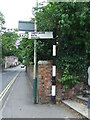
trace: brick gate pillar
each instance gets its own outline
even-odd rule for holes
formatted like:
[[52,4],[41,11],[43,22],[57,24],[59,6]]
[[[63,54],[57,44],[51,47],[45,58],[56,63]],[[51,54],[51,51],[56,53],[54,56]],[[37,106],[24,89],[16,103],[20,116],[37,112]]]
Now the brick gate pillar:
[[51,94],[52,80],[51,82],[52,78],[52,63],[49,61],[39,61],[38,64],[38,83],[39,97],[39,102],[42,103],[50,103],[51,99]]

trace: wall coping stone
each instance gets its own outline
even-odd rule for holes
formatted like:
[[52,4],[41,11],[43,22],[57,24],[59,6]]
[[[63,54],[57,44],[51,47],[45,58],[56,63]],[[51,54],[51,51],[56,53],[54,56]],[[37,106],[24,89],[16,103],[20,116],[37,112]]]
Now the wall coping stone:
[[51,61],[38,61],[38,64],[46,64],[51,63]]

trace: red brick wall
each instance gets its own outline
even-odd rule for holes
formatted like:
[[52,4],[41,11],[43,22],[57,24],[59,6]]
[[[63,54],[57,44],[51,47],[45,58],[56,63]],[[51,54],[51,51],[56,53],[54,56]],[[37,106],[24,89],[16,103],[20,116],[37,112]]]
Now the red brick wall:
[[26,71],[28,75],[30,81],[33,87],[33,67],[32,63],[29,63],[31,64],[26,66]]
[[[52,78],[52,63],[49,61],[39,61],[38,63],[38,67],[37,74],[38,72],[37,77],[37,87],[38,93],[37,91],[38,95],[38,99],[40,103],[50,103],[51,101],[51,94]],[[83,82],[81,85],[81,83],[75,86],[71,89],[70,88],[66,89],[63,87],[64,86],[60,84],[57,79],[59,77],[59,73],[57,71],[56,82],[56,101],[61,101],[63,99],[73,98],[75,96],[81,93],[83,89]],[[27,66],[27,71],[29,78],[31,80],[32,86],[33,84],[33,66],[31,63],[30,66]]]
[[52,72],[52,65],[50,61],[39,61],[38,64],[38,80],[39,84],[38,82],[39,97],[39,102],[44,103],[49,103],[51,99],[51,86]]

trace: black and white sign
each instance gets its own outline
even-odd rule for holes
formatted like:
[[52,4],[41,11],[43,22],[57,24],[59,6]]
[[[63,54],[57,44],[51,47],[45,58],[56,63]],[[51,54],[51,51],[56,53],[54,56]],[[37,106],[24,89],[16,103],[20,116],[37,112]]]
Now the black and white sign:
[[28,38],[29,36],[29,34],[21,33],[19,33],[19,37],[22,38]]
[[53,32],[31,32],[31,34],[29,34],[29,39],[53,39]]

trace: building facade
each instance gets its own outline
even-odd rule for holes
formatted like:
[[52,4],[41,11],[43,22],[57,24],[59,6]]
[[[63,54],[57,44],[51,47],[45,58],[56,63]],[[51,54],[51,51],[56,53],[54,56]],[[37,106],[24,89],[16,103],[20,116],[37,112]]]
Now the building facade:
[[12,66],[17,66],[18,64],[18,58],[14,56],[6,56],[5,59],[5,68],[14,67]]

